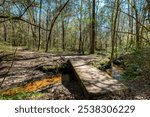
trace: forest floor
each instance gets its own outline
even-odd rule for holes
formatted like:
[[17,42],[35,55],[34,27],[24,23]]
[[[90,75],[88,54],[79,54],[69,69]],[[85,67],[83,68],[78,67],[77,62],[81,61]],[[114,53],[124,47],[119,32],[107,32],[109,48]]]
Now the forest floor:
[[[1,93],[5,94],[6,91],[8,95],[9,94],[16,94],[21,88],[21,92],[25,87],[29,92],[29,88],[36,89],[32,92],[37,92],[41,94],[37,96],[32,96],[30,95],[24,98],[27,99],[46,99],[53,100],[74,99],[86,99],[86,98],[83,94],[82,90],[79,85],[77,80],[73,79],[72,81],[69,75],[65,74],[65,77],[62,77],[62,73],[60,76],[59,72],[54,73],[54,71],[48,71],[41,69],[41,67],[46,66],[50,66],[51,68],[55,68],[55,71],[61,65],[65,63],[67,59],[81,59],[85,60],[90,63],[97,62],[98,62],[104,59],[106,57],[99,55],[89,55],[85,56],[79,55],[64,55],[62,56],[55,54],[46,53],[34,52],[20,48],[18,48],[15,54],[15,55],[1,52],[0,55],[0,81],[1,83],[3,79],[5,79],[4,83],[2,85],[0,94]],[[125,83],[130,89],[130,93],[124,97],[123,98],[112,95],[108,95],[104,97],[99,98],[102,99],[150,99],[150,82],[146,80],[137,80],[135,81],[130,81]],[[57,81],[53,80],[52,79],[53,78],[58,78],[58,81]],[[73,73],[69,71],[71,75],[73,78]],[[44,86],[41,82],[46,82]],[[15,87],[15,89],[13,90],[8,90],[13,88]],[[35,85],[36,83],[36,88],[31,85]],[[62,80],[62,82],[59,81],[60,80]],[[50,79],[52,80],[46,80]],[[41,81],[40,83],[38,82]]]
[[[32,82],[34,84],[33,82],[42,80],[43,79],[50,79],[54,77],[57,77],[58,74],[54,73],[53,69],[47,71],[42,69],[43,66],[50,66],[51,68],[55,68],[59,67],[59,65],[63,64],[68,58],[75,59],[83,59],[89,62],[93,61],[97,61],[101,58],[100,57],[74,55],[66,55],[62,56],[53,54],[45,53],[34,52],[20,48],[18,48],[16,53],[15,56],[10,54],[1,54],[1,56],[6,56],[1,60],[0,67],[0,83],[5,77],[5,80],[2,86],[2,91],[5,92],[12,94],[18,92],[16,88],[14,89],[15,91],[10,90],[12,91],[7,90],[15,87],[19,87],[24,86]],[[33,99],[85,99],[85,98],[81,89],[77,81],[78,80],[70,80],[67,75],[67,73],[63,79],[60,79],[64,81],[61,83],[51,83],[50,85],[46,85],[46,87],[38,87],[37,85],[37,91],[38,91],[43,94],[42,95],[42,96]],[[9,73],[7,73],[9,68],[10,68]],[[11,68],[10,69],[11,64],[13,64]],[[29,99],[31,98],[26,98]]]

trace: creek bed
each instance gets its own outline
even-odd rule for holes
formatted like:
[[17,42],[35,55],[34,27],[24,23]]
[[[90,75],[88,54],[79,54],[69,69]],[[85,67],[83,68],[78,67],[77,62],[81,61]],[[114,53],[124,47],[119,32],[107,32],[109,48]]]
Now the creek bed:
[[[41,91],[41,92],[46,94],[44,98],[43,96],[43,98],[51,100],[60,100],[58,99],[63,100],[61,99],[65,100],[63,99],[68,100],[79,100],[86,99],[80,86],[73,72],[70,68],[71,67],[66,67],[68,68],[64,68],[59,71],[58,74],[61,75],[61,84],[55,85],[48,87]],[[51,70],[54,71],[56,70]]]

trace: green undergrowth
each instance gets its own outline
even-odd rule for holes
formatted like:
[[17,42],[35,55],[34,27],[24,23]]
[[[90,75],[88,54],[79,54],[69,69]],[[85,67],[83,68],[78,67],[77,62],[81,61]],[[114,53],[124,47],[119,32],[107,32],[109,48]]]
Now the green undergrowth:
[[45,94],[39,93],[30,93],[24,92],[20,92],[20,93],[13,95],[4,95],[0,94],[0,100],[24,100],[28,99],[33,100],[37,99],[43,96]]
[[7,43],[5,42],[0,42],[0,52],[11,53],[15,51],[15,47],[13,47]]
[[[126,54],[120,56],[114,60],[114,65],[116,65],[124,69],[124,71],[122,75],[122,79],[120,79],[124,82],[126,82],[134,80],[146,79],[150,78],[150,48],[144,48],[146,49],[136,50],[135,50]],[[93,65],[99,69],[103,71],[108,71],[106,70],[111,69],[110,59],[103,59],[99,62],[91,64]]]
[[148,78],[150,75],[150,50],[148,49],[142,49],[144,50],[140,50],[133,52],[135,53],[130,54],[125,62],[125,71],[123,75],[123,80],[127,81],[130,80],[134,80],[142,78]]
[[65,64],[58,64],[54,65],[45,65],[41,66],[38,68],[40,71],[47,72],[52,72],[56,74],[58,74],[61,70],[65,68]]
[[106,69],[110,69],[110,60],[107,58],[105,58],[97,62],[92,62],[91,64],[95,67],[103,71],[106,71]]

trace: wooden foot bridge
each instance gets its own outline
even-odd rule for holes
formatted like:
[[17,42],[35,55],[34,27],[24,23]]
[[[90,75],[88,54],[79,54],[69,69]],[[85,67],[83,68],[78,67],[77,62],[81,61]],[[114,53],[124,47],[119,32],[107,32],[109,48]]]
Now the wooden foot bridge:
[[85,95],[86,96],[89,98],[97,96],[100,96],[106,94],[113,93],[118,94],[122,94],[127,91],[127,87],[119,81],[113,78],[106,73],[90,65],[88,65],[86,61],[82,60],[69,60],[69,64],[70,63],[73,70],[82,88]]

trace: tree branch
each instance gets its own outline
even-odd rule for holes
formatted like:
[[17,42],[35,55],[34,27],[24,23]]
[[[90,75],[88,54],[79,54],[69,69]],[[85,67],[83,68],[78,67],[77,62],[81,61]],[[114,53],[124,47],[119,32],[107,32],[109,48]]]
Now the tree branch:
[[[32,2],[28,5],[20,16],[10,16],[0,15],[0,18],[7,19],[12,20],[10,19],[14,19],[18,20],[22,18],[27,11],[32,5],[35,1],[36,0],[32,0],[34,1]],[[4,21],[0,22],[1,23],[5,22],[5,21],[9,21],[8,20],[4,20]]]
[[[115,32],[123,34],[128,34],[136,36],[137,34],[129,32],[119,31],[120,30],[115,30]],[[150,41],[146,38],[141,35],[138,35],[147,42],[150,43]],[[111,28],[103,26],[103,28],[106,28],[112,30]],[[113,31],[114,31],[114,30],[113,29]]]
[[6,78],[6,77],[10,71],[13,66],[16,54],[17,50],[17,47],[15,50],[13,59],[11,64],[10,67],[9,67],[7,72],[6,72],[4,77],[1,83],[0,84],[0,89],[1,89],[4,82]]
[[[134,19],[135,20],[137,19],[133,16],[119,9],[119,11]],[[138,20],[138,22],[140,25],[141,26],[148,31],[150,31],[150,29],[149,29],[140,22]],[[106,7],[115,9],[114,8],[114,7],[106,5],[105,6]]]
[[66,0],[68,1],[61,7],[60,8],[60,9],[56,14],[51,22],[50,29],[50,30],[47,41],[46,46],[46,53],[48,50],[49,43],[51,39],[51,35],[53,27],[58,17],[65,7],[66,7],[70,0]]
[[33,4],[35,1],[36,0],[34,0],[25,8],[24,12],[19,16],[22,17]]

